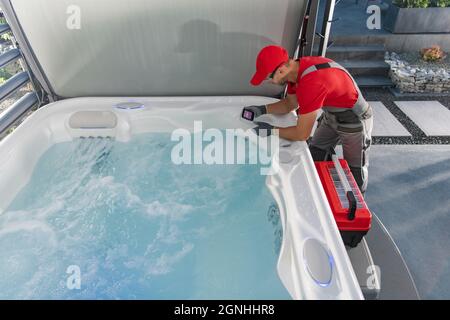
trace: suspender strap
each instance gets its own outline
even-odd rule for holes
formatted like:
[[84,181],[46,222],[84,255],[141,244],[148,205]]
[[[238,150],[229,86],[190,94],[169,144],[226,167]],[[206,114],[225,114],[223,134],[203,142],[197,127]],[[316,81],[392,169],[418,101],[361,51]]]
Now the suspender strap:
[[[358,99],[354,105],[351,109],[358,117],[362,117],[370,107],[364,98],[356,82],[349,72],[343,67],[339,64],[333,61],[332,62],[328,62],[311,66],[304,70],[300,77],[300,79],[309,74],[318,70],[330,68],[336,68],[341,70],[345,72],[351,79],[358,94]],[[324,110],[333,113],[347,111],[350,109],[346,108],[322,107]]]
[[354,83],[355,85],[355,82],[353,78],[344,67],[343,67],[339,64],[333,61],[331,62],[323,63],[321,64],[313,65],[304,70],[300,78],[302,78],[308,74],[315,71],[322,69],[331,68],[335,68],[340,69],[346,73],[347,73]]
[[[320,64],[314,65],[315,69],[318,70],[327,68],[331,68],[331,67],[330,63],[324,63]],[[303,76],[305,72],[302,74],[302,78]]]

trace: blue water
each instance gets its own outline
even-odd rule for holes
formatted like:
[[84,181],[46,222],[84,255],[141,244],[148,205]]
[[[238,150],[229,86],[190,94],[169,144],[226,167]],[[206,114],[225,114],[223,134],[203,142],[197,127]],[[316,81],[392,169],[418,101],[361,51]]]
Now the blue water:
[[177,143],[171,142],[169,134],[146,134],[137,136],[129,143],[122,143],[107,139],[83,139],[55,145],[41,157],[27,186],[22,189],[8,209],[0,217],[0,299],[282,299],[289,299],[289,295],[277,277],[276,264],[281,238],[281,230],[278,212],[273,199],[265,186],[265,176],[260,175],[259,165],[173,165],[170,159],[171,149]]

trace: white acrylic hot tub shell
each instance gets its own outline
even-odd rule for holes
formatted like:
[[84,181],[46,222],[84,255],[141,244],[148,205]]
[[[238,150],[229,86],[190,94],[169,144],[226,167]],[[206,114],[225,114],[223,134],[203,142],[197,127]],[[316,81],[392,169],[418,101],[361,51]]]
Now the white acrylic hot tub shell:
[[[108,97],[67,99],[47,105],[35,112],[11,134],[0,142],[0,214],[5,210],[17,194],[28,182],[35,166],[42,154],[53,144],[70,140],[80,136],[111,136],[120,141],[128,141],[132,135],[149,132],[171,132],[179,127],[193,130],[194,121],[203,120],[203,129],[212,128],[250,128],[251,124],[240,120],[240,114],[243,106],[264,104],[277,101],[273,98],[250,96],[234,96],[232,97],[172,97],[148,98],[140,97],[132,98]],[[267,177],[267,184],[279,206],[283,230],[283,240],[278,265],[279,276],[291,295],[295,299],[363,299],[362,293],[334,220],[305,142],[290,142],[282,141],[280,156],[281,160],[279,173]],[[279,117],[267,116],[268,120],[279,126],[285,126],[295,123],[295,117],[291,114]],[[129,110],[121,110],[113,107],[123,102],[136,102],[143,105],[143,109]],[[83,117],[89,126],[102,126],[106,128],[73,129],[68,122],[75,113],[82,116],[72,118],[71,123],[82,127]],[[329,273],[331,280],[326,284],[315,281],[312,276],[327,278]],[[95,110],[98,121],[88,121]],[[326,252],[331,259],[324,259]]]

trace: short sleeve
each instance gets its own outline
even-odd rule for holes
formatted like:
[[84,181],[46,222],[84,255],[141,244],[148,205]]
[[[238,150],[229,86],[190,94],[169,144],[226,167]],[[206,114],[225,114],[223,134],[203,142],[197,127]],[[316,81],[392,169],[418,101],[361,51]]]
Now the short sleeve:
[[324,102],[327,96],[328,92],[326,88],[323,85],[315,83],[304,83],[298,88],[297,93],[297,98],[299,106],[298,114],[304,114],[309,113],[319,109],[324,106]]
[[289,82],[288,81],[287,89],[287,93],[290,94],[296,94],[296,87],[295,83]]

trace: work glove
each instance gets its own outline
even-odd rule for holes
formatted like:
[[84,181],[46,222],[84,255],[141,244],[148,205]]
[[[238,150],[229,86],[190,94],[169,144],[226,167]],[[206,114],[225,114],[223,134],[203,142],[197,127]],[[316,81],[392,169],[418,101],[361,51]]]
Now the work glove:
[[252,128],[258,136],[263,137],[267,137],[271,135],[274,128],[271,124],[263,122],[256,122],[254,123],[258,125],[256,127]]
[[254,113],[254,119],[255,119],[260,116],[267,113],[267,106],[265,105],[260,105],[258,106],[248,106],[244,107],[244,110],[246,110],[250,111]]

